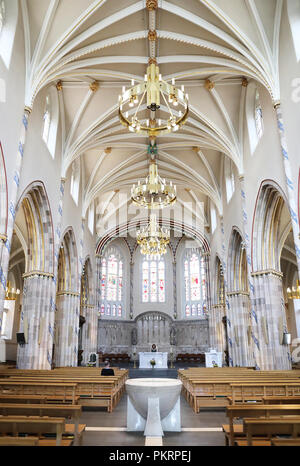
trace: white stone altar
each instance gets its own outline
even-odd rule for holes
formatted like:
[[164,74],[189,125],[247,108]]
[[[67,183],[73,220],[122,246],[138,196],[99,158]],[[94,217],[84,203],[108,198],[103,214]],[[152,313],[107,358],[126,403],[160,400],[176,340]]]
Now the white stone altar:
[[164,435],[164,431],[168,431],[181,432],[180,395],[182,386],[182,382],[177,379],[149,378],[140,378],[138,379],[128,379],[125,383],[126,391],[128,395],[127,404],[127,431],[144,431],[144,435],[148,437],[160,437]]
[[154,367],[155,368],[168,368],[168,353],[166,352],[139,352],[139,368],[152,368],[152,366],[150,363],[151,360],[154,359],[156,363]]
[[219,352],[212,350],[208,353],[205,353],[205,359],[206,367],[215,367],[216,364],[218,367],[222,367],[222,352]]

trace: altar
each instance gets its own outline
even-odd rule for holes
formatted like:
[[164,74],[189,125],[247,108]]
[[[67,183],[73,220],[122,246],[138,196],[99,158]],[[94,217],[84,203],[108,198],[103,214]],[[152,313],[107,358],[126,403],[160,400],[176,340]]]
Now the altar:
[[150,361],[154,359],[156,363],[154,367],[155,368],[168,368],[168,353],[166,352],[140,352],[139,355],[139,368],[152,368]]

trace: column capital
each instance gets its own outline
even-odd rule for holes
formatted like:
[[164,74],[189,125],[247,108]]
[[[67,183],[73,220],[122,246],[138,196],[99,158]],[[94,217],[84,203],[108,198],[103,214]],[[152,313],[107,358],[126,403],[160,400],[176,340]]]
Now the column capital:
[[284,274],[279,271],[272,269],[264,269],[266,270],[255,271],[257,272],[253,272],[250,274],[254,277],[255,276],[269,275],[273,275],[277,276],[277,277],[282,279]]
[[36,270],[32,270],[34,271],[27,272],[22,275],[23,278],[29,278],[35,276],[43,277],[48,278],[54,278],[54,274],[46,272]]
[[80,295],[80,293],[72,291],[60,291],[62,292],[58,292],[57,295],[57,296],[61,296],[65,295],[79,297]]
[[242,86],[245,87],[247,87],[249,83],[248,84],[248,79],[247,78],[243,78],[242,82]]

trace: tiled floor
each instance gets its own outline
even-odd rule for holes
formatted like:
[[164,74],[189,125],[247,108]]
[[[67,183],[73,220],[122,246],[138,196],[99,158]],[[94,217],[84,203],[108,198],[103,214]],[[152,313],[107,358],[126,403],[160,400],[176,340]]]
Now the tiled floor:
[[[124,395],[118,405],[112,413],[108,413],[102,408],[96,410],[89,408],[84,408],[80,422],[86,424],[87,428],[82,437],[82,446],[145,446],[145,438],[142,432],[138,433],[126,432],[126,419],[127,395]],[[181,420],[183,431],[180,433],[165,433],[163,440],[163,446],[224,446],[224,434],[220,431],[222,424],[227,423],[224,410],[214,410],[210,409],[202,410],[199,414],[195,414],[184,398],[181,396]],[[109,430],[95,430],[99,427],[108,429]],[[115,428],[110,431],[109,427]],[[199,432],[194,430],[199,428]]]

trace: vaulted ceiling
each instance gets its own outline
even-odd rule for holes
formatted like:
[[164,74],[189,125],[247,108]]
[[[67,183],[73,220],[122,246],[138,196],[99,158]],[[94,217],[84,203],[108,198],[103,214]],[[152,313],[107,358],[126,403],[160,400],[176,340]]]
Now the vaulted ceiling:
[[[179,210],[184,203],[189,203],[191,211],[202,201],[206,210],[210,199],[215,205],[218,212],[222,215],[222,177],[224,156],[232,159],[239,174],[243,173],[243,142],[245,93],[245,79],[254,79],[266,88],[274,102],[279,99],[278,56],[279,29],[283,4],[283,0],[172,0],[168,1],[102,0],[22,0],[22,9],[26,43],[26,105],[31,107],[38,92],[45,87],[59,84],[60,115],[63,132],[62,176],[69,175],[73,160],[80,159],[84,187],[84,214],[91,203],[95,201],[98,226],[123,209],[129,200],[130,188],[137,179],[146,177],[148,165],[147,148],[149,141],[145,136],[130,133],[120,124],[118,116],[118,97],[123,86],[130,87],[132,80],[143,81],[150,54],[154,53],[164,81],[176,78],[176,85],[184,84],[189,95],[190,111],[187,123],[179,132],[157,138],[159,173],[177,184]],[[154,46],[148,39],[148,30],[154,28],[157,36]]]

